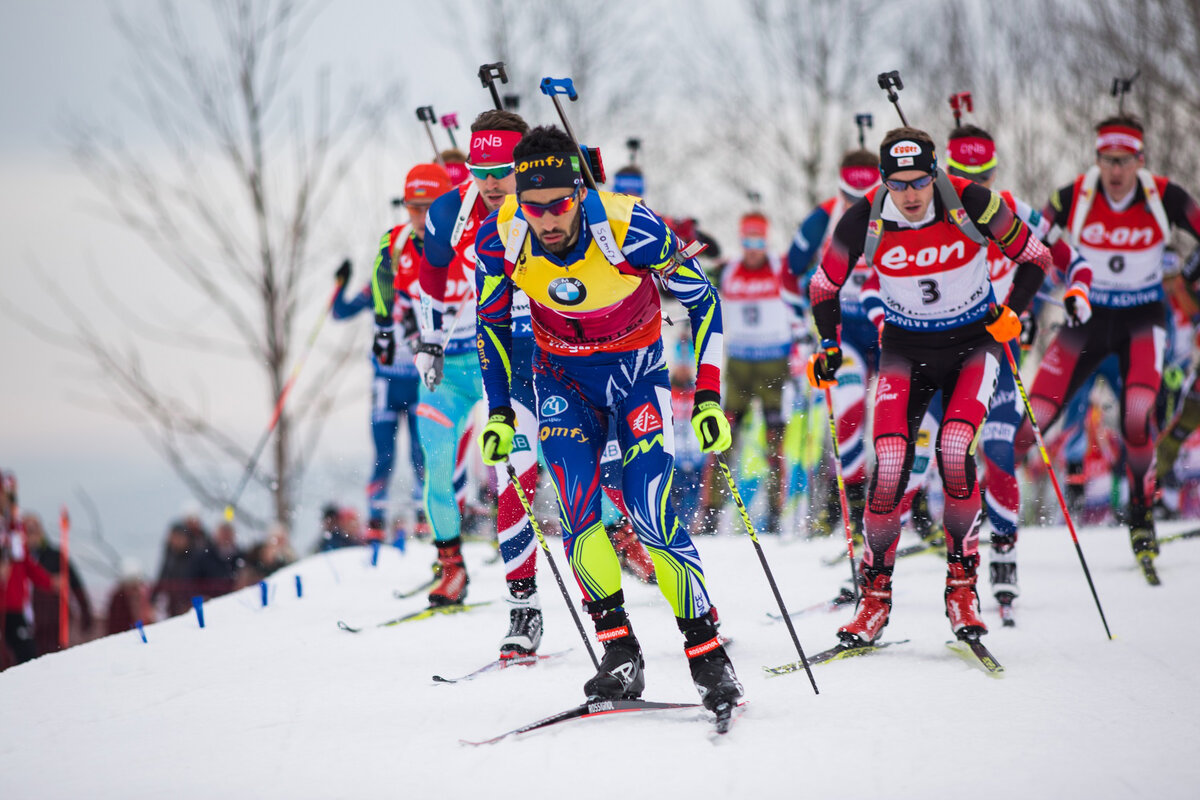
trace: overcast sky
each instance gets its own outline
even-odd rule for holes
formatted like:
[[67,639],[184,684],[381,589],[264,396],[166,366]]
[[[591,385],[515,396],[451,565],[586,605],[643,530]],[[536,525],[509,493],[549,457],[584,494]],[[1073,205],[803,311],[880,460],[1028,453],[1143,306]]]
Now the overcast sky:
[[[138,240],[98,214],[98,197],[68,156],[63,131],[73,119],[93,120],[121,131],[132,146],[152,145],[150,132],[124,111],[121,97],[131,60],[112,22],[108,4],[94,0],[17,0],[0,6],[0,212],[0,268],[3,272],[3,298],[33,317],[62,330],[62,314],[34,272],[46,272],[78,302],[92,309],[105,331],[120,331],[120,322],[97,294],[88,273],[97,269],[130,306],[193,317],[197,303],[173,294],[179,284],[148,272],[153,261]],[[81,357],[46,343],[0,307],[0,467],[18,472],[23,506],[51,519],[65,501],[75,513],[75,537],[86,547],[91,527],[76,496],[80,487],[96,500],[108,538],[155,570],[165,524],[191,502],[188,495],[134,424],[97,408],[97,371]],[[471,58],[451,52],[448,37],[421,35],[423,10],[434,4],[391,0],[340,0],[326,8],[303,43],[303,69],[329,66],[340,84],[409,78],[411,105],[432,101],[440,114],[458,110],[467,122],[488,101],[471,69],[429,69],[429,65],[467,64]],[[317,509],[329,496],[361,508],[362,487],[371,453],[367,416],[369,321],[359,318],[357,329],[363,340],[363,360],[351,373],[340,409],[321,441],[322,470],[310,483],[296,538],[304,546],[315,536]],[[230,361],[227,372],[198,386],[187,359],[165,349],[151,352],[150,368],[168,377],[178,389],[205,395],[210,408],[233,408],[246,441],[254,442],[265,424],[270,405],[263,397],[237,389],[260,384],[246,365]],[[383,196],[373,215],[381,224],[346,253],[356,260],[355,286],[363,279],[375,240],[389,220]],[[307,332],[320,309],[320,300],[300,313],[300,327]],[[423,151],[396,153],[397,165],[428,157]],[[349,332],[330,324],[322,333],[323,344]],[[154,13],[157,3],[126,3],[134,13]],[[420,142],[414,119],[412,135],[402,139],[416,147]],[[331,284],[318,280],[321,295]]]

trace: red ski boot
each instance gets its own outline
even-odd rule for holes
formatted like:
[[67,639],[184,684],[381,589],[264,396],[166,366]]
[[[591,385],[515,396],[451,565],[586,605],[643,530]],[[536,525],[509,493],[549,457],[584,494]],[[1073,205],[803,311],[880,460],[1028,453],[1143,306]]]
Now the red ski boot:
[[947,561],[948,567],[945,593],[946,613],[956,637],[960,639],[975,638],[988,632],[987,626],[978,615],[979,601],[976,589],[977,571],[980,556],[976,555],[964,556],[949,555]]
[[463,603],[469,581],[461,551],[461,536],[453,539],[436,543],[438,551],[438,561],[441,571],[439,581],[430,592],[428,599],[431,606],[457,605]]
[[862,568],[859,579],[861,595],[856,615],[850,623],[839,628],[838,635],[843,641],[858,644],[869,644],[877,640],[889,620],[892,594],[891,587],[891,573],[887,571],[877,571],[872,568]]

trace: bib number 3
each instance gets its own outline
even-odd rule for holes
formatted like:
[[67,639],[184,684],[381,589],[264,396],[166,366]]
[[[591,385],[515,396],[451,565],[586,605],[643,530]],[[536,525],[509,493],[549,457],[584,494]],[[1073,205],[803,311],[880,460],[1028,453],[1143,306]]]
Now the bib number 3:
[[935,303],[942,298],[941,296],[937,282],[931,279],[923,279],[917,282],[922,291],[922,302],[927,305]]

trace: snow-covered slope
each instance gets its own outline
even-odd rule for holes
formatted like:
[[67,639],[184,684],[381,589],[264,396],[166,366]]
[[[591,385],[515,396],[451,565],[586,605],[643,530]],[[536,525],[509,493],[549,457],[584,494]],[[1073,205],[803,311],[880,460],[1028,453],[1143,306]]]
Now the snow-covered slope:
[[[494,657],[507,622],[501,565],[487,565],[488,545],[469,545],[470,599],[496,601],[473,612],[351,634],[337,629],[336,620],[370,624],[420,607],[423,599],[396,600],[391,592],[426,578],[434,548],[412,544],[407,555],[385,547],[376,568],[363,548],[310,558],[272,578],[273,601],[263,609],[255,588],[208,603],[203,631],[189,614],[147,628],[148,645],[134,631],[46,657],[0,675],[0,798],[184,798],[615,797],[1195,798],[1200,781],[1200,692],[1197,688],[1200,539],[1171,543],[1159,559],[1163,587],[1150,588],[1134,568],[1124,530],[1085,528],[1080,537],[1116,640],[1108,642],[1065,528],[1025,530],[1019,547],[1022,591],[1017,628],[1002,629],[985,588],[984,610],[994,630],[985,640],[1008,671],[993,679],[946,649],[949,632],[941,604],[944,567],[935,556],[915,556],[898,564],[893,620],[884,637],[912,642],[879,654],[815,667],[819,697],[802,674],[767,678],[760,668],[796,658],[784,625],[766,620],[776,608],[750,541],[742,535],[698,542],[749,704],[729,735],[713,743],[706,715],[690,710],[589,719],[475,749],[458,741],[492,736],[577,703],[591,664],[546,566],[539,579],[548,623],[543,652],[573,648],[566,658],[453,686],[433,684],[431,674],[462,675]],[[647,699],[695,701],[674,620],[658,589],[626,580],[630,612],[647,659]],[[764,547],[791,610],[835,595],[847,568],[820,566],[839,544],[763,538]],[[800,617],[797,630],[809,654],[831,645],[843,612]],[[294,575],[303,578],[304,597],[295,597]]]

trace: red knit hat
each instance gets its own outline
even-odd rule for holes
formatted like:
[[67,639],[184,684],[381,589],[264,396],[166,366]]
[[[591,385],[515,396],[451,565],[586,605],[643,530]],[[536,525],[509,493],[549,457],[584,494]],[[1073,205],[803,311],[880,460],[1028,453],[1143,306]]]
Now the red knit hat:
[[744,215],[741,219],[739,228],[739,232],[742,237],[764,238],[767,236],[769,224],[767,218],[762,214],[758,212],[751,212]]
[[425,163],[414,166],[408,173],[405,180],[404,203],[421,202],[431,202],[441,195],[450,190],[453,186],[445,169],[436,163]]

